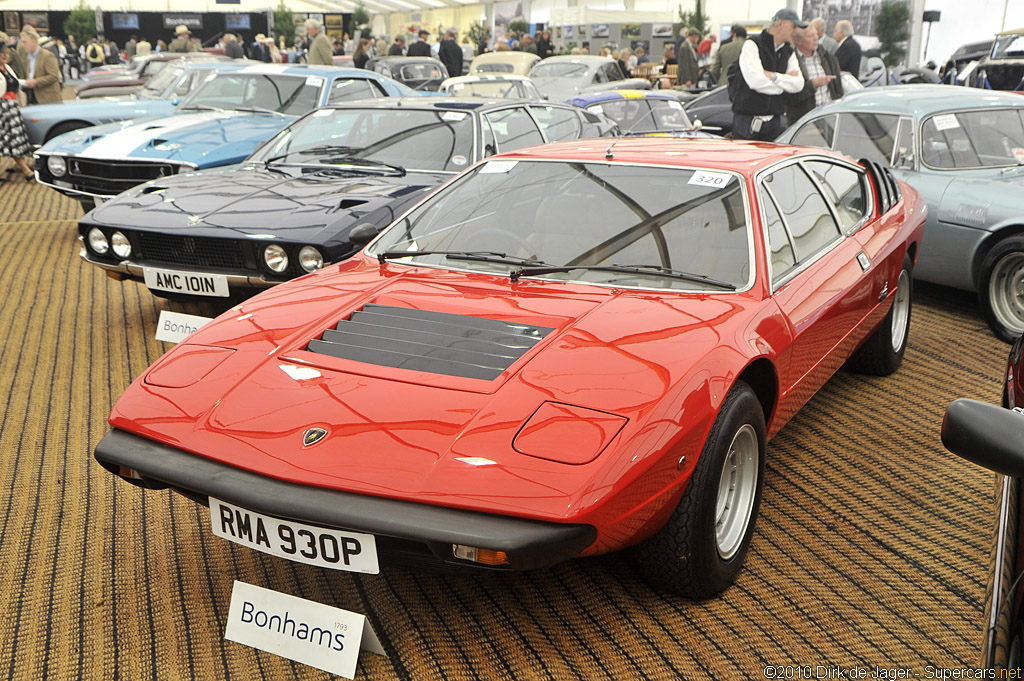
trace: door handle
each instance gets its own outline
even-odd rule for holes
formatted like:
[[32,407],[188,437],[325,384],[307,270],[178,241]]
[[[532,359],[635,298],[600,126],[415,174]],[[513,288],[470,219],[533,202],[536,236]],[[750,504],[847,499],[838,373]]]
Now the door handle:
[[879,298],[879,303],[884,301],[888,295],[888,283],[887,279],[883,282],[883,287],[880,293]]

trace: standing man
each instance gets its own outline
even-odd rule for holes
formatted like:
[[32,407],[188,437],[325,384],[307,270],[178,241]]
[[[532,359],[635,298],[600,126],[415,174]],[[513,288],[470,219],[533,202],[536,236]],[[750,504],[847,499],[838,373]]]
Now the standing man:
[[307,19],[304,24],[307,36],[310,40],[307,61],[308,65],[324,65],[328,66],[333,65],[333,53],[330,42],[325,34],[323,33],[322,26],[318,20],[314,19]]
[[405,38],[400,35],[395,37],[394,43],[389,47],[388,56],[403,56],[405,48]]
[[454,32],[450,29],[445,32],[444,38],[439,48],[439,59],[445,65],[450,77],[457,77],[462,76],[463,54],[456,41]]
[[190,39],[191,35],[187,26],[183,25],[177,25],[175,31],[175,38],[168,46],[168,52],[175,53],[185,53],[197,51]]
[[794,10],[785,7],[776,13],[769,28],[758,35],[749,37],[744,43],[734,73],[729,76],[734,117],[732,134],[735,139],[772,141],[784,130],[782,120],[786,102],[785,93],[796,93],[803,89],[804,85],[797,58],[790,43],[794,36],[797,28],[806,28],[807,24],[801,21]]
[[429,31],[422,29],[418,32],[419,40],[409,46],[406,52],[407,56],[412,56],[427,57],[431,56],[431,52],[430,45],[428,41],[429,37]]
[[834,55],[839,45],[833,37],[826,35],[826,20],[822,17],[817,17],[811,20],[810,25],[816,32],[818,39],[818,44],[831,54]]
[[544,30],[541,35],[541,37],[537,42],[537,54],[542,59],[554,55],[554,48],[550,38],[550,31]]
[[849,72],[856,78],[860,79],[862,48],[854,38],[854,30],[852,24],[848,19],[837,22],[834,37],[838,44],[835,54],[841,70]]
[[250,51],[250,59],[257,60],[266,63],[271,63],[272,59],[269,47],[267,45],[267,39],[265,35],[261,33],[256,35]]
[[102,47],[100,46],[97,38],[93,38],[88,41],[88,45],[86,49],[86,61],[90,70],[98,67],[104,65],[104,56]]
[[729,39],[724,42],[715,57],[712,69],[712,73],[716,83],[722,84],[723,73],[727,82],[729,67],[738,60],[742,48],[747,36],[747,31],[742,25],[736,24],[731,27]]
[[817,33],[813,25],[804,29],[798,28],[794,40],[800,70],[805,82],[802,90],[787,97],[785,111],[788,125],[792,125],[803,116],[815,108],[842,97],[843,89],[838,61],[836,57],[818,44]]
[[691,28],[686,30],[686,39],[680,44],[680,50],[676,55],[678,66],[677,84],[683,87],[690,87],[699,79],[699,68],[696,47],[700,38],[700,31]]
[[532,35],[526,34],[523,38],[520,45],[522,51],[534,54],[538,54],[538,50],[537,45],[534,41]]
[[60,71],[57,58],[49,50],[40,48],[38,35],[34,33],[21,33],[21,42],[24,46],[26,53],[26,67],[27,75],[25,85],[27,100],[27,104],[37,104],[56,103],[62,100],[60,88]]
[[144,38],[137,42],[136,49],[136,56],[149,56],[152,52],[152,46],[150,42]]
[[234,34],[226,33],[224,36],[225,42],[224,55],[232,59],[244,59],[245,55],[241,45]]
[[137,54],[137,50],[138,37],[133,34],[128,41],[125,46],[125,55],[126,59],[130,60]]

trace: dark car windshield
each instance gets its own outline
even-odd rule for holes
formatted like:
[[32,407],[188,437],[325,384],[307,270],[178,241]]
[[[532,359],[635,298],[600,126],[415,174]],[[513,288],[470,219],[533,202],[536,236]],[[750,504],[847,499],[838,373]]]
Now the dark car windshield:
[[[747,287],[753,278],[752,239],[747,217],[744,185],[738,175],[725,172],[618,164],[498,160],[478,166],[387,230],[372,247],[370,254],[423,265],[511,274],[518,267],[528,276],[530,265],[571,269],[537,275],[546,278],[642,288],[664,288],[709,291]],[[459,255],[449,258],[446,253],[491,254],[469,260]],[[638,270],[630,272],[586,268],[614,266]]]
[[546,77],[566,77],[579,78],[585,76],[588,70],[587,64],[567,62],[540,62],[532,68],[529,74],[531,78]]
[[212,108],[230,110],[261,109],[291,115],[302,115],[314,109],[319,102],[319,96],[325,79],[318,76],[237,72],[233,73],[220,73],[200,86],[182,105],[182,110]]
[[349,163],[356,159],[368,159],[410,169],[452,171],[462,171],[473,159],[473,116],[467,112],[404,109],[342,108],[319,110],[285,129],[249,160],[256,162],[274,159],[278,162],[327,165]]
[[984,109],[973,111],[938,115],[927,118],[922,127],[922,162],[930,167],[944,169],[1013,166],[1024,164],[1024,108],[1018,109]]

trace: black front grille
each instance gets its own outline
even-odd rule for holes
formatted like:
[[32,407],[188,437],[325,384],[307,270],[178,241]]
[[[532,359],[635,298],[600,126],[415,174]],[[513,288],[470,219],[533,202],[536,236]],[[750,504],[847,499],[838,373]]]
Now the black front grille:
[[378,365],[456,376],[492,380],[497,377],[553,330],[552,328],[517,324],[492,319],[372,304],[367,305],[322,334],[322,338],[310,340],[307,350],[313,352]]
[[177,174],[179,165],[162,162],[134,161],[112,161],[67,157],[68,171],[66,176],[59,179],[69,182],[78,190],[101,195],[113,195],[147,181]]
[[201,268],[218,268],[236,270],[249,269],[243,243],[237,240],[164,234],[148,232],[138,232],[139,251],[134,259],[140,262],[151,262]]

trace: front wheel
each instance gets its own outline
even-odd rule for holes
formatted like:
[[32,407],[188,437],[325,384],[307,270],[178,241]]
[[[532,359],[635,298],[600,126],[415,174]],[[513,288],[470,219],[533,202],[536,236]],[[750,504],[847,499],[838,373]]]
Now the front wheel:
[[912,293],[911,260],[908,254],[904,260],[897,282],[892,305],[883,322],[850,358],[847,365],[849,369],[863,374],[884,376],[894,373],[901,364],[907,347],[912,307]]
[[978,291],[980,307],[991,330],[1004,342],[1014,342],[1024,331],[1024,236],[1010,236],[999,241],[989,252],[983,262],[980,273]]
[[761,405],[753,391],[746,383],[739,380],[723,402],[682,499],[664,527],[636,548],[634,554],[645,577],[658,590],[683,596],[693,600],[702,600],[712,597],[733,583],[741,568],[749,547],[761,498],[765,466],[766,438],[765,420]]

